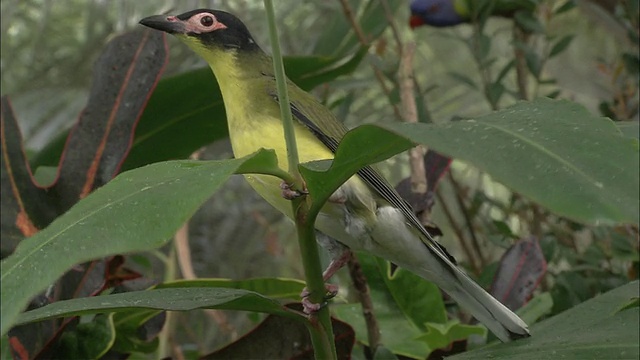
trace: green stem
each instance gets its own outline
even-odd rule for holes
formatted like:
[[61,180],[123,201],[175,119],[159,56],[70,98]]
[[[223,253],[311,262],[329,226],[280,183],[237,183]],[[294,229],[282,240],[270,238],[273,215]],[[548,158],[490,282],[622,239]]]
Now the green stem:
[[[310,293],[309,300],[314,303],[324,303],[325,288],[315,235],[315,216],[309,217],[309,197],[299,197],[292,200],[292,204],[307,287]],[[291,113],[286,81],[278,37],[272,0],[264,0],[269,28],[269,33],[272,46],[274,70],[285,137],[287,148],[289,172],[295,181],[294,188],[303,190],[304,186],[298,168],[299,161],[293,121]],[[310,316],[310,320],[307,325],[314,349],[315,359],[337,359],[330,315],[328,307],[324,306],[317,313]]]
[[264,0],[269,26],[269,34],[272,47],[273,66],[275,75],[281,115],[283,123],[285,140],[287,148],[288,166],[289,172],[298,179],[300,179],[298,168],[299,161],[298,154],[298,150],[296,140],[294,133],[294,128],[292,116],[289,106],[290,103],[288,94],[286,80],[280,47],[279,39],[275,22],[275,17],[272,0]]

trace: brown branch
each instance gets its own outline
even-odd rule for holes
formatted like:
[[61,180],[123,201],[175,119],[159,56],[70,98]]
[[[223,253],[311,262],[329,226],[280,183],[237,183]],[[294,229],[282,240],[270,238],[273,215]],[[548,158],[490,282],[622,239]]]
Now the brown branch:
[[[192,280],[197,278],[193,266],[190,249],[189,240],[189,232],[188,234],[189,225],[188,220],[176,233],[174,236],[174,244],[176,252],[176,258],[183,278],[187,280]],[[236,330],[233,325],[230,324],[225,314],[220,311],[208,309],[205,309],[204,312],[207,316],[211,317],[217,325],[230,333],[235,334]],[[202,148],[191,154],[190,159],[198,160],[204,148]]]
[[[414,93],[413,59],[415,52],[415,43],[409,42],[402,47],[401,57],[398,78],[400,86],[400,91],[401,103],[403,111],[403,121],[409,123],[418,123],[418,117]],[[422,146],[416,146],[408,151],[410,159],[411,176],[410,174],[412,192],[418,194],[427,194],[428,186],[424,162],[424,150]]]
[[[524,51],[521,47],[514,45],[514,52],[516,75],[516,79],[519,97],[522,100],[528,100],[528,73]],[[527,44],[530,36],[524,30],[514,23],[513,30],[513,35],[514,43],[519,42],[523,44]]]
[[360,303],[361,303],[364,317],[366,325],[368,338],[369,342],[369,346],[371,353],[367,354],[367,358],[373,358],[373,355],[380,344],[380,332],[378,323],[373,310],[373,304],[371,299],[370,292],[366,279],[362,271],[362,267],[352,252],[348,264],[349,272]]
[[479,244],[479,241],[475,233],[472,220],[463,199],[461,195],[462,191],[461,187],[458,183],[453,177],[451,171],[448,172],[448,177],[454,189],[455,197],[468,229],[469,233],[471,237],[471,242],[480,262],[479,267],[482,268],[486,264],[486,260],[485,260]]
[[444,214],[451,226],[459,241],[463,251],[468,259],[471,268],[476,275],[480,274],[480,269],[472,252],[465,240],[464,235],[460,227],[455,220],[451,211],[444,200],[440,186],[435,192],[439,202]]
[[402,55],[402,43],[399,31],[396,25],[394,17],[387,0],[381,0],[381,5],[383,6],[385,17],[388,23],[391,28],[393,36],[396,42],[397,50]]
[[352,9],[348,1],[349,0],[340,0],[344,13],[351,26],[354,30],[361,44],[366,47],[370,47],[370,44],[364,33],[362,29],[359,25],[356,20]]
[[[361,45],[368,48],[370,45],[370,43],[359,24],[356,20],[352,9],[350,5],[347,0],[340,0],[344,13],[351,26],[354,30],[359,41]],[[375,76],[387,98],[391,99],[390,98],[391,91],[386,84],[384,76],[382,72],[377,66],[370,62],[370,64],[374,72],[374,76]],[[392,104],[393,109],[395,117],[399,120],[403,119],[402,118],[401,112],[396,104]]]

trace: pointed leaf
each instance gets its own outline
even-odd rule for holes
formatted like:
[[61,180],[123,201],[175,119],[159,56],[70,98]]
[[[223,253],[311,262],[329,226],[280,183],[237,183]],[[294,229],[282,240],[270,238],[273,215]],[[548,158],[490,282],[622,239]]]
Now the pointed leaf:
[[298,299],[301,292],[305,286],[304,281],[292,279],[270,278],[258,278],[242,280],[216,279],[210,279],[200,278],[192,280],[181,280],[163,283],[156,286],[157,289],[164,288],[178,288],[201,287],[206,287],[229,288],[253,291],[272,298],[283,299]]
[[[216,359],[303,359],[313,358],[313,345],[304,324],[287,318],[270,315],[253,330],[236,341],[210,354],[205,355],[203,359],[211,360]],[[333,329],[338,359],[346,359],[350,358],[355,336],[352,328],[347,324],[336,319],[332,318]]]
[[598,296],[558,315],[534,325],[530,328],[532,336],[518,341],[487,346],[479,349],[451,357],[452,360],[478,359],[513,359],[516,353],[518,359],[527,360],[555,358],[570,359],[637,359],[640,355],[640,349],[638,345],[638,339],[640,335],[638,324],[640,320],[638,306],[618,312],[621,305],[628,303],[631,298],[639,296],[639,282],[635,281]]
[[21,314],[18,320],[19,324],[62,317],[113,312],[130,311],[135,309],[185,311],[197,309],[219,309],[252,311],[276,314],[303,321],[305,317],[287,309],[278,302],[253,292],[239,289],[217,288],[169,288],[165,289],[155,289],[68,300],[56,302],[41,308]]
[[35,183],[23,149],[22,136],[8,98],[4,95],[1,99],[0,112],[0,143],[2,144],[0,161],[1,165],[1,191],[2,195],[1,202],[2,206],[1,219],[2,251],[3,256],[12,253],[18,243],[25,237],[35,234],[39,229],[44,227],[57,216],[57,211],[51,198],[46,191]]
[[132,142],[135,127],[168,59],[168,55],[164,34],[147,30],[130,32],[120,36],[109,42],[94,66],[93,83],[88,103],[70,134],[59,168],[59,177],[53,189],[59,196],[61,207],[65,210],[96,188],[111,180],[119,171],[122,163],[128,152]]
[[[393,135],[382,129],[372,126],[362,126],[348,132],[343,138],[337,150],[333,161],[318,161],[300,165],[301,173],[307,182],[308,190],[313,194],[315,207],[321,206],[337,188],[364,166],[385,160],[391,156],[412,147],[412,143],[401,136]],[[363,152],[362,149],[369,149]]]
[[[253,156],[225,161],[176,161],[155,164],[122,174],[81,201],[47,227],[33,236],[22,241],[13,255],[3,260],[0,281],[0,294],[2,315],[1,324],[1,333],[6,333],[20,311],[25,308],[30,298],[44,289],[75,264],[111,255],[147,250],[162,246],[217,188],[246,161],[251,161]],[[275,157],[273,152],[263,151],[254,156],[262,159],[266,152]]]
[[513,311],[517,310],[525,304],[533,294],[546,272],[547,264],[537,239],[533,238],[519,240],[505,252],[500,261],[500,265],[493,281],[490,293],[503,304]]
[[553,57],[559,54],[563,51],[569,46],[572,41],[574,37],[574,35],[568,35],[564,36],[554,44],[549,54],[549,58]]
[[533,102],[522,102],[500,111],[473,120],[452,122],[444,125],[388,123],[380,126],[449,156],[465,161],[487,172],[496,180],[560,215],[588,224],[636,224],[640,215],[639,205],[640,187],[638,174],[640,159],[637,140],[623,137],[610,120],[594,116],[581,106],[571,102],[546,99],[539,99]]

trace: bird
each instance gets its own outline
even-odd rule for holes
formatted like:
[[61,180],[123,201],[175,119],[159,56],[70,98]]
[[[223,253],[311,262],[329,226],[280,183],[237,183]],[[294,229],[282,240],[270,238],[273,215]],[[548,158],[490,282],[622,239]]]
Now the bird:
[[428,25],[436,27],[448,27],[457,25],[466,22],[469,18],[467,5],[463,1],[449,0],[413,0],[410,5],[411,14],[409,22],[411,28],[415,28],[424,25]]
[[[424,25],[429,25],[435,27],[450,27],[471,21],[473,10],[468,0],[413,0],[410,5],[411,15],[409,21],[410,28],[415,28]],[[495,0],[492,5],[491,14],[504,17],[512,17],[516,11],[521,10],[532,11],[535,4],[526,0]]]
[[[347,262],[352,250],[369,252],[436,284],[504,342],[530,336],[525,322],[489,294],[462,271],[443,247],[437,243],[394,189],[374,168],[366,166],[340,186],[323,207],[316,220],[317,240],[333,258],[323,275],[325,282]],[[238,158],[252,154],[261,148],[274,149],[280,169],[288,171],[286,143],[284,139],[272,59],[258,45],[244,23],[232,14],[220,10],[198,9],[178,15],[154,15],[140,20],[142,25],[174,35],[208,63],[218,82],[226,111],[230,140],[234,156]],[[312,95],[301,89],[287,79],[289,104],[294,120],[294,130],[301,163],[333,158],[339,143],[348,130],[333,114]],[[293,216],[290,201],[282,196],[282,180],[269,175],[245,174],[246,180],[265,200],[289,217]]]

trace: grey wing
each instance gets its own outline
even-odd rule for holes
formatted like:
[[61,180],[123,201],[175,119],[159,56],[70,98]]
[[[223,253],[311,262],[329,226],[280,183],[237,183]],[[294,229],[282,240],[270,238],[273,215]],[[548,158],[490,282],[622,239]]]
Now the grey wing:
[[[429,249],[433,249],[442,258],[446,259],[456,265],[456,259],[449,254],[447,250],[434,239],[432,235],[428,232],[420,222],[409,205],[388,183],[379,173],[369,166],[366,166],[357,173],[376,193],[390,204],[401,211],[409,223],[423,235],[426,240]],[[339,140],[334,137],[329,135],[321,129],[303,112],[299,106],[294,103],[290,103],[290,107],[293,117],[300,123],[304,125],[326,146],[335,153],[339,144]]]

